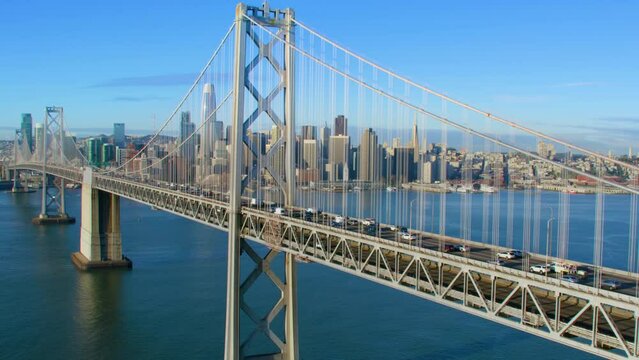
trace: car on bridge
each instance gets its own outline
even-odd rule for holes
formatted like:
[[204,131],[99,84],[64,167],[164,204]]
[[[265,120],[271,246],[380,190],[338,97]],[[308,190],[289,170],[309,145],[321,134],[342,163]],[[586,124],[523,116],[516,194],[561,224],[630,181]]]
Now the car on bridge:
[[538,265],[534,265],[529,268],[530,272],[538,274],[547,274],[549,273],[551,269],[550,265],[544,264],[536,264]]
[[466,245],[457,245],[456,247],[458,251],[463,252],[470,252],[471,250],[470,246]]
[[564,281],[571,283],[579,283],[579,278],[573,275],[564,275],[560,278]]
[[417,240],[417,236],[414,234],[406,232],[406,233],[401,234],[401,238],[404,240],[412,241]]
[[512,259],[521,258],[523,255],[521,251],[517,250],[511,250],[507,251],[504,251],[497,253],[497,258],[510,260]]
[[554,262],[550,264],[551,270],[556,273],[565,274],[576,274],[577,270],[577,266],[573,264],[570,263]]
[[373,218],[365,218],[365,219],[361,221],[362,225],[367,226],[374,226],[376,224],[376,220]]
[[601,287],[602,289],[611,290],[616,290],[620,288],[621,286],[621,282],[615,279],[604,279],[601,283]]
[[456,246],[452,245],[444,245],[443,250],[443,252],[448,253],[452,252],[457,251],[457,250]]

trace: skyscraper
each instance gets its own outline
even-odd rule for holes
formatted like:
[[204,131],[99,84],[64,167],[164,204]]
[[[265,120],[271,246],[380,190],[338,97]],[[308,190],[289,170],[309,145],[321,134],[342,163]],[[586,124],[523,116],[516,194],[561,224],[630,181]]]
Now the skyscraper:
[[23,140],[27,142],[30,150],[33,151],[34,147],[33,141],[32,126],[32,115],[29,113],[24,113],[20,115],[22,119],[21,125],[21,129]]
[[99,167],[102,165],[101,155],[102,145],[103,144],[102,139],[98,138],[89,138],[86,143],[86,149],[87,159],[91,165]]
[[319,160],[318,157],[318,148],[319,148],[317,140],[312,139],[303,140],[303,161],[305,169],[318,169]]
[[125,124],[123,123],[114,123],[113,126],[113,141],[114,145],[120,147],[124,147],[125,145]]
[[350,152],[350,138],[347,136],[331,136],[329,140],[329,155],[327,167],[328,177],[329,175],[329,181],[337,181],[348,180],[349,167],[348,166],[348,159]]
[[378,145],[378,137],[373,129],[367,127],[363,132],[360,142],[358,176],[359,180],[366,181],[375,181],[379,180],[380,172],[379,154]]
[[347,136],[347,125],[348,119],[343,115],[338,115],[334,120],[334,136]]
[[214,111],[216,107],[216,100],[214,86],[210,83],[206,83],[203,87],[202,103],[201,108],[201,127],[202,131],[200,139],[199,158],[200,163],[199,172],[199,178],[201,182],[210,174],[211,160],[215,148],[214,143],[216,138],[215,134],[216,126],[216,115]]
[[327,159],[328,155],[328,149],[329,141],[331,134],[331,129],[325,125],[319,129],[319,134],[318,139],[320,143],[321,151],[321,158],[323,159]]
[[115,161],[115,145],[111,144],[103,144],[102,147],[101,160],[102,164],[107,165],[105,164],[111,163]]
[[411,142],[411,146],[413,149],[413,153],[414,157],[413,161],[416,163],[420,162],[419,161],[419,156],[420,154],[418,133],[417,124],[416,119],[413,124]]
[[[34,127],[34,131],[35,135],[34,140],[34,147],[35,153],[41,152],[43,138],[44,136],[44,125],[41,123],[36,123]],[[38,157],[39,160],[42,157]]]
[[179,142],[183,143],[181,149],[181,157],[185,159],[185,163],[189,165],[189,167],[193,166],[195,161],[195,145],[196,145],[194,136],[192,136],[195,130],[195,124],[191,120],[191,113],[188,111],[181,112],[180,133]]
[[301,128],[301,139],[304,140],[316,140],[316,133],[317,129],[316,126],[308,125],[303,125]]

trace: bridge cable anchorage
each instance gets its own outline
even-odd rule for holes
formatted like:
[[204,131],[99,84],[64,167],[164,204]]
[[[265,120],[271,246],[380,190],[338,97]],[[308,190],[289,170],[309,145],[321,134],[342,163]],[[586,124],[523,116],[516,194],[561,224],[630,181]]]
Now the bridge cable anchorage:
[[[583,171],[569,167],[561,163],[557,163],[515,145],[510,144],[491,136],[475,130],[446,118],[433,113],[403,100],[356,78],[315,57],[312,56],[307,52],[297,47],[266,28],[262,26],[249,17],[245,17],[251,22],[281,41],[287,44],[304,56],[305,56],[324,67],[339,74],[343,77],[393,101],[401,105],[423,114],[431,117],[445,124],[470,133],[478,137],[486,139],[500,146],[519,152],[537,160],[548,163],[576,174],[598,181],[602,181],[608,185],[630,193],[639,194],[639,189],[633,189],[606,179],[600,179],[595,176]],[[628,164],[620,163],[620,165],[627,167]],[[592,156],[600,157],[594,152]],[[603,159],[607,161],[611,161],[608,157]],[[572,147],[569,143],[566,147]]]
[[445,95],[428,87],[419,84],[405,77],[383,67],[351,51],[317,32],[298,20],[294,20],[295,24],[333,46],[343,51],[349,55],[391,76],[438,97],[488,118],[523,131],[536,136],[562,145],[577,151],[608,161],[612,162],[620,166],[633,169],[639,172],[639,166],[626,163],[587,149],[564,141],[542,133],[519,124],[497,116]]
[[125,168],[126,166],[145,151],[151,143],[153,143],[160,134],[169,124],[177,113],[182,107],[193,91],[197,86],[216,57],[235,27],[235,22],[233,22],[220,43],[199,74],[187,92],[169,116],[162,125],[145,145],[132,157],[116,168],[112,169],[107,169],[99,171],[98,172],[107,174],[112,173]]

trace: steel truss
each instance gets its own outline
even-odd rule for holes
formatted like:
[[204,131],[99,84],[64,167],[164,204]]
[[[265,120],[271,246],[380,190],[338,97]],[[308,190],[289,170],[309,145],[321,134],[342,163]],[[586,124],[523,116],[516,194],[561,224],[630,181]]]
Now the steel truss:
[[292,252],[298,256],[462,311],[591,353],[609,358],[638,358],[637,337],[639,309],[639,300],[630,296],[595,290],[579,285],[572,286],[560,285],[552,279],[518,270],[495,266],[483,262],[350,232],[302,220],[276,216],[252,209],[245,209],[245,221],[242,228],[243,236],[259,241],[272,248]]

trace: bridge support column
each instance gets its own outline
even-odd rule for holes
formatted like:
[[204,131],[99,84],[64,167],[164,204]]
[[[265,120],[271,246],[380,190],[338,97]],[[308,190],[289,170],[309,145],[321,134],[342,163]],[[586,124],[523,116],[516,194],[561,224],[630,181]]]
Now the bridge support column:
[[68,215],[65,209],[65,183],[63,178],[56,178],[43,172],[42,189],[41,212],[32,220],[33,224],[39,225],[58,224],[70,224],[75,223],[75,218]]
[[25,193],[34,192],[34,190],[29,189],[26,183],[27,182],[23,183],[20,181],[20,174],[19,170],[15,169],[13,171],[13,175],[11,178],[11,172],[9,169],[9,178],[13,180],[12,193]]
[[92,169],[85,169],[82,190],[82,211],[80,245],[80,252],[72,253],[72,262],[81,270],[87,270],[97,268],[132,268],[131,260],[123,256],[120,226],[120,197],[116,195],[92,188]]

